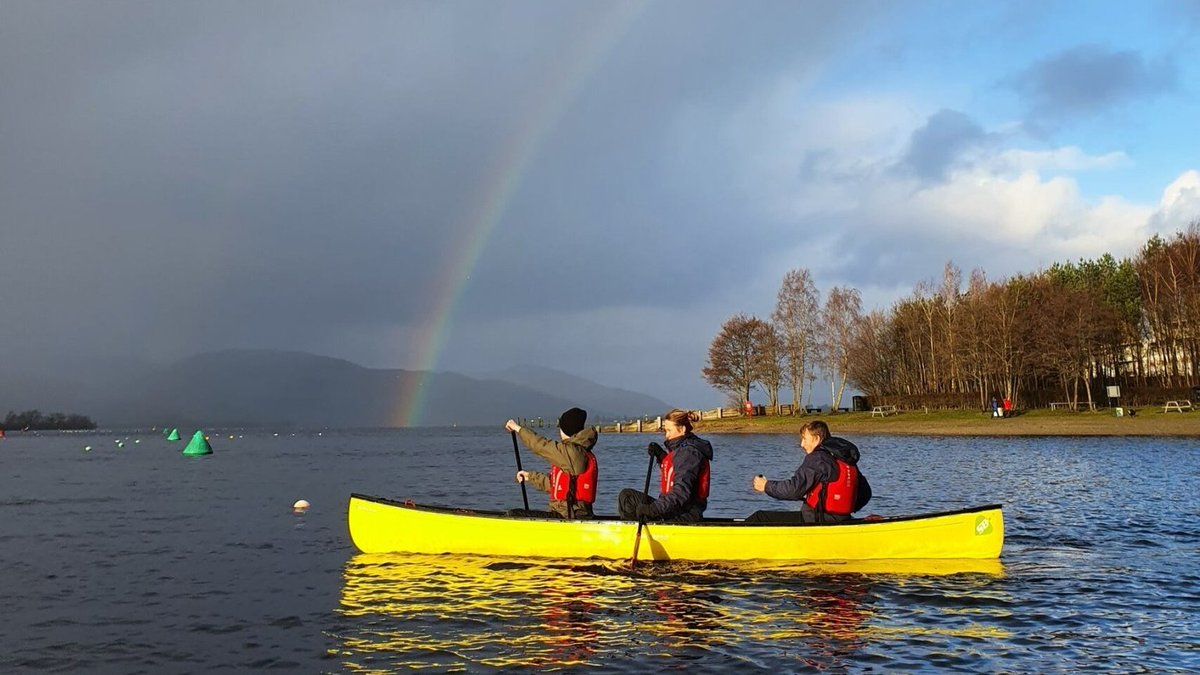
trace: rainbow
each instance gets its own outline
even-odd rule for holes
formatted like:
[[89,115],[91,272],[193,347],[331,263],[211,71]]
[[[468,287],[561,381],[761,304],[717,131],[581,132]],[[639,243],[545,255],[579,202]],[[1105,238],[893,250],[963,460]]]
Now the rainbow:
[[478,196],[459,229],[467,245],[455,248],[434,285],[435,293],[430,313],[420,325],[413,345],[417,366],[415,376],[404,379],[392,422],[393,426],[408,427],[420,424],[426,397],[426,385],[437,364],[457,307],[492,233],[519,187],[530,163],[583,85],[649,3],[641,1],[628,3],[601,3],[607,13],[592,24],[593,28],[567,57],[558,60],[541,94],[533,98],[538,104],[525,116],[520,127],[501,148],[478,192]]

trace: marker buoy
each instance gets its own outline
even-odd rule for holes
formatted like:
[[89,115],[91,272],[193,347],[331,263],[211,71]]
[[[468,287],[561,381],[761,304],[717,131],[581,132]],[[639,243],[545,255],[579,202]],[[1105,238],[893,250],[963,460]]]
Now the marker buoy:
[[202,431],[198,430],[182,453],[185,455],[194,456],[207,455],[213,452],[208,440]]
[[85,446],[84,450],[85,452],[89,452],[92,450],[92,446],[88,445],[90,446]]
[[293,506],[294,513],[299,514],[306,512],[310,508],[310,503],[306,500],[302,499],[295,502]]

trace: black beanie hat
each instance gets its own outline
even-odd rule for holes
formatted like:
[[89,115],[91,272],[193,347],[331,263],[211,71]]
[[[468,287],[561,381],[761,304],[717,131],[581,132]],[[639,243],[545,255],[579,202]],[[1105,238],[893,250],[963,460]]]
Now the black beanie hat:
[[587,412],[579,408],[575,407],[562,413],[559,418],[558,423],[558,428],[569,436],[572,436],[581,431],[585,427]]

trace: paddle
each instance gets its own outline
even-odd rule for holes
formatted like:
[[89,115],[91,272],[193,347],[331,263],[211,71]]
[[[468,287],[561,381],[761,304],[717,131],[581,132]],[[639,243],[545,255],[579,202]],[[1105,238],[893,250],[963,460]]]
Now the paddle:
[[[523,471],[522,467],[517,440],[517,435],[515,431],[511,431],[510,434],[511,434],[513,446],[518,472]],[[529,506],[526,488],[524,480],[520,482],[521,491],[525,510],[529,512]]]
[[[636,565],[642,530],[645,523],[644,519],[639,519],[632,556],[630,563],[630,570],[634,569]],[[643,492],[648,495],[649,486],[653,467],[655,463],[655,457],[651,455],[648,466]]]

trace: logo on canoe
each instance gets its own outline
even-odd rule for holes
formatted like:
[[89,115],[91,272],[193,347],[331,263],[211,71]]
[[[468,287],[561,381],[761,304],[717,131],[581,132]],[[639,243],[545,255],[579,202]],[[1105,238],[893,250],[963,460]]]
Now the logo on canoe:
[[975,525],[975,535],[985,535],[992,532],[992,526],[989,518],[981,515],[976,518]]

